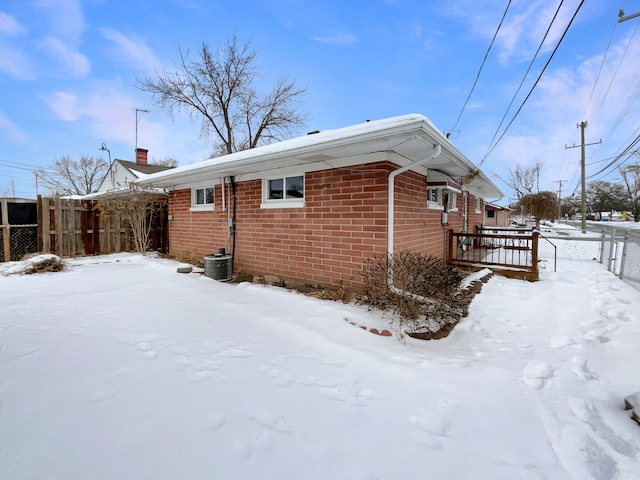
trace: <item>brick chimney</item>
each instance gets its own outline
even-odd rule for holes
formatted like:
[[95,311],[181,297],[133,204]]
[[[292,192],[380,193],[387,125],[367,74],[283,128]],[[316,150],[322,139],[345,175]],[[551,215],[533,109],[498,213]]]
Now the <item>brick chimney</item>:
[[136,150],[136,163],[139,165],[144,165],[146,166],[148,164],[147,159],[148,149],[138,148]]

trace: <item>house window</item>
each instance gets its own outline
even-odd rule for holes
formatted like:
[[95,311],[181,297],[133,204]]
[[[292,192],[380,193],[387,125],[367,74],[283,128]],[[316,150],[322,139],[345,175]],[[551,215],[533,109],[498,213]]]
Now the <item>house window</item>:
[[430,188],[427,190],[428,200],[428,208],[435,209],[440,209],[444,210],[446,205],[448,211],[453,211],[457,209],[457,195],[455,191],[449,189],[437,188]]
[[214,187],[205,187],[201,188],[192,188],[192,204],[191,209],[192,211],[207,210],[214,210]]
[[263,179],[263,199],[262,208],[292,208],[304,206],[304,175],[291,176]]
[[487,213],[487,218],[494,218],[495,216],[495,211],[493,210],[488,210]]
[[478,197],[476,197],[475,200],[475,212],[477,213],[481,213],[481,199]]
[[428,207],[430,208],[443,209],[442,202],[442,188],[428,188]]
[[447,210],[450,211],[457,210],[457,195],[455,192],[449,191],[446,194],[447,206]]

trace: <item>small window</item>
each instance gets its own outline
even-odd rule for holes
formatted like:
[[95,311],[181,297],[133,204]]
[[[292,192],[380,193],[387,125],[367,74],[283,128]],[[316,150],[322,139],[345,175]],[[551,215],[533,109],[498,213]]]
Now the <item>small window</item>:
[[449,189],[437,188],[429,188],[427,192],[428,196],[428,208],[439,209],[445,209],[445,201],[446,203],[447,211],[456,210],[457,206],[457,196],[456,192]]
[[428,188],[428,206],[432,208],[438,208],[442,207],[442,200],[441,202],[442,194],[442,189],[438,188]]
[[446,193],[447,205],[447,209],[448,211],[452,211],[457,209],[457,195],[455,192],[449,191],[447,192]]
[[475,200],[475,212],[477,213],[481,213],[481,199],[478,197],[476,197]]
[[495,211],[493,210],[488,210],[487,213],[487,218],[494,218],[495,216]]
[[214,206],[214,187],[204,187],[202,188],[196,188],[192,189],[192,210],[212,210]]
[[263,199],[262,208],[276,208],[299,207],[304,205],[304,175],[293,176],[267,179],[263,180]]

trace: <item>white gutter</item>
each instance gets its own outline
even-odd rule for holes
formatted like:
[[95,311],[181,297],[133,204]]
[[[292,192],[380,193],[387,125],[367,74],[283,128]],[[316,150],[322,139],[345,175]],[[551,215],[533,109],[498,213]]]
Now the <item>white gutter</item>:
[[394,247],[394,217],[395,185],[394,183],[395,177],[413,168],[421,165],[440,156],[442,149],[440,144],[436,144],[434,153],[430,156],[412,163],[403,167],[398,168],[390,173],[388,179],[388,204],[387,227],[387,253],[389,265],[387,272],[387,285],[390,290],[397,294],[414,298],[420,301],[429,301],[426,298],[398,288],[393,285],[393,267],[392,262]]

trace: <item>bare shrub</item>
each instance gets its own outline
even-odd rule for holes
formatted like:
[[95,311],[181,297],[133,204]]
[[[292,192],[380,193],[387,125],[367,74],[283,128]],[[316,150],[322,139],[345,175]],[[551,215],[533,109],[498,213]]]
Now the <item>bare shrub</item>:
[[[448,267],[443,261],[437,258],[406,250],[401,250],[390,256],[383,254],[366,260],[361,271],[364,284],[363,301],[370,307],[392,312],[394,318],[398,320],[402,329],[409,335],[424,338],[439,338],[446,335],[465,313],[469,300],[459,289],[463,276],[457,269]],[[393,289],[388,286],[388,278],[390,266],[393,273]]]
[[158,213],[167,201],[164,194],[149,188],[142,187],[132,183],[127,183],[124,187],[102,196],[96,204],[96,208],[109,215],[118,215],[130,226],[136,251],[142,253],[147,251],[150,245],[150,235],[152,224],[152,217]]
[[348,290],[345,286],[340,283],[327,288],[316,290],[306,293],[306,295],[325,300],[339,301],[345,304],[350,303],[354,297],[353,293]]

